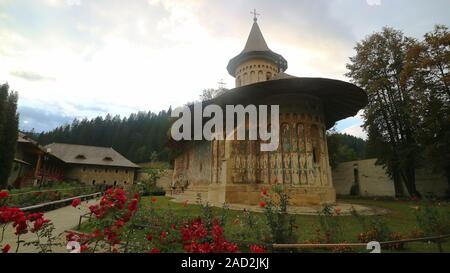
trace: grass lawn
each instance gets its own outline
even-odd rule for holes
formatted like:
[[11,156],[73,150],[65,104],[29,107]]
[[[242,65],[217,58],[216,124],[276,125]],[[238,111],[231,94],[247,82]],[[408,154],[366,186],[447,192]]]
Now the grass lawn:
[[[363,216],[366,217],[380,217],[384,219],[392,231],[400,233],[406,238],[410,238],[410,233],[418,229],[414,212],[420,203],[409,201],[395,201],[360,199],[351,199],[353,200],[340,199],[339,202],[351,203],[384,208],[390,211],[388,214],[381,216]],[[184,204],[171,202],[169,197],[155,197],[157,201],[153,205],[161,214],[170,213],[181,218],[189,219],[202,215],[202,206],[195,204]],[[296,231],[298,238],[297,242],[314,239],[316,235],[316,229],[320,227],[318,216],[302,215],[295,215],[296,223],[298,227]],[[340,216],[339,220],[343,229],[345,242],[358,242],[357,237],[359,233],[363,231],[360,223],[354,216]],[[236,235],[241,229],[238,219],[243,219],[243,211],[227,210],[225,230],[226,237],[231,240],[238,239]],[[438,252],[437,244],[432,243],[408,243],[402,252]],[[266,230],[265,215],[261,213],[252,212],[256,223],[251,227],[251,231]],[[221,208],[212,207],[214,216],[219,217],[224,214],[225,210]],[[151,197],[143,197],[140,205],[143,210],[151,201]],[[440,209],[450,214],[450,203],[442,203]],[[82,227],[81,231],[88,231],[92,230],[92,224],[86,223]],[[450,252],[450,240],[442,245],[445,252]],[[248,238],[249,241],[255,241],[251,238]],[[144,233],[141,238],[145,238]]]

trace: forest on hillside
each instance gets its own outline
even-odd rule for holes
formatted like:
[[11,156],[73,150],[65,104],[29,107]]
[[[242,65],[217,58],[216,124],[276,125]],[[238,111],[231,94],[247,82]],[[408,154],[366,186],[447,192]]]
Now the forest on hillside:
[[46,145],[54,142],[107,147],[111,147],[132,161],[137,163],[153,161],[169,161],[170,152],[165,146],[168,137],[167,133],[170,128],[170,121],[171,109],[155,113],[150,111],[134,113],[127,117],[114,116],[108,115],[104,117],[98,117],[91,119],[75,120],[70,124],[63,125],[51,131],[34,134],[31,135],[42,145]]
[[[158,113],[148,112],[139,112],[123,118],[116,116],[97,117],[93,119],[74,120],[71,124],[61,126],[51,131],[38,134],[31,133],[34,138],[42,145],[46,145],[54,142],[97,146],[108,147],[112,147],[120,153],[134,162],[141,163],[155,161],[172,162],[170,150],[165,145],[168,138],[168,132],[170,128],[170,122],[171,108],[167,111],[162,111]],[[366,141],[356,137],[344,134],[340,134],[331,130],[327,137],[329,149],[330,164],[334,167],[340,162],[363,159],[365,158]]]

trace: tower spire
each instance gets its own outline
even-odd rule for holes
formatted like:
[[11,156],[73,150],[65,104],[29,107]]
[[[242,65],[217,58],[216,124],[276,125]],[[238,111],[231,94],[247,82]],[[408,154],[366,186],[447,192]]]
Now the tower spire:
[[257,16],[261,15],[255,11],[257,10],[255,9],[249,13],[253,14],[254,18],[253,17],[254,22],[257,22]]

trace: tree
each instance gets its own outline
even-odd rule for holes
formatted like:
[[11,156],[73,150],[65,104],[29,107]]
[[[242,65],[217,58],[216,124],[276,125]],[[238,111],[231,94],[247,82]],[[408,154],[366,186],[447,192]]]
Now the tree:
[[417,117],[416,135],[426,161],[431,163],[436,170],[442,171],[446,174],[450,193],[450,33],[447,26],[437,25],[432,32],[425,34],[423,41],[415,43],[409,50],[407,55],[405,68],[402,74],[401,81],[403,85],[412,85],[413,106],[412,111]]
[[203,90],[201,95],[200,96],[200,100],[203,101],[210,100],[226,91],[227,90],[223,88],[217,89],[208,88]]
[[345,134],[341,134],[334,131],[329,131],[327,134],[327,140],[329,159],[331,167],[335,168],[339,163],[364,159],[365,157],[365,152],[366,142],[362,139],[349,135]]
[[368,133],[369,143],[378,158],[377,163],[385,166],[388,173],[394,181],[397,196],[402,195],[403,183],[411,196],[420,196],[416,189],[415,180],[415,171],[419,161],[418,154],[419,148],[414,133],[417,122],[415,115],[411,112],[412,104],[411,85],[407,82],[401,83],[401,76],[406,60],[406,52],[416,41],[404,36],[402,32],[386,27],[380,32],[371,35],[355,46],[356,55],[350,58],[350,63],[346,65],[349,71],[346,75],[357,85],[366,90],[369,102],[363,113],[365,120],[364,127]]
[[0,189],[6,188],[8,179],[12,166],[15,154],[15,150],[18,136],[18,123],[17,104],[18,96],[16,92],[10,92],[8,84],[0,85]]
[[167,111],[162,111],[158,113],[154,113],[150,111],[134,113],[128,117],[122,118],[119,116],[106,115],[105,117],[97,117],[93,119],[74,120],[71,124],[67,124],[59,127],[51,131],[42,133],[37,136],[37,140],[40,144],[45,145],[55,142],[111,147],[132,161],[137,163],[148,162],[153,151],[155,152],[152,159],[156,161],[164,161],[169,162],[170,156],[165,146],[168,139],[167,133],[170,128],[170,122],[171,108]]

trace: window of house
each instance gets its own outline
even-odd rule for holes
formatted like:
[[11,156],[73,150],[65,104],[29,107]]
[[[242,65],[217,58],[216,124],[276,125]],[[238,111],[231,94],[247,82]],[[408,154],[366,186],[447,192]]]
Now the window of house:
[[92,183],[94,186],[96,182],[96,180],[93,180]]
[[117,185],[117,181],[114,181],[113,185],[116,186]]

